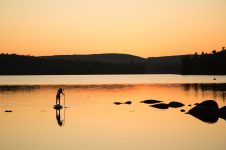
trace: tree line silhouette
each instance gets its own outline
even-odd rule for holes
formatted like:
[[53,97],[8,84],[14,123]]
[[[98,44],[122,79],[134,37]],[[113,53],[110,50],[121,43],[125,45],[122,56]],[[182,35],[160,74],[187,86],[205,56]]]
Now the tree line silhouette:
[[205,74],[209,75],[214,74],[225,75],[226,73],[226,51],[225,47],[222,47],[222,50],[220,51],[213,50],[212,53],[206,53],[202,52],[199,56],[197,52],[193,55],[187,55],[182,58],[182,67],[181,65],[182,70],[182,74]]
[[55,59],[48,59],[37,57],[31,56],[27,56],[12,54],[1,54],[0,57],[0,74],[3,75],[61,75],[65,74],[69,75],[78,74],[135,74],[133,73],[138,74],[145,73],[145,66],[141,64],[135,64],[132,62],[128,64],[102,63],[104,62],[83,61],[77,60],[71,61],[73,60]]
[[[139,58],[139,61],[135,61],[136,57],[128,55],[127,59],[127,63],[123,62],[124,63],[108,62],[94,61],[75,59],[74,60],[68,59],[61,59],[59,58],[55,59],[51,59],[51,56],[46,57],[38,57],[22,55],[12,54],[0,54],[0,75],[59,75],[94,74],[159,74],[197,74],[213,74],[226,75],[226,49],[223,47],[221,51],[212,50],[212,53],[204,53],[199,54],[197,53],[190,55],[173,56],[149,58],[145,59]],[[112,61],[116,55],[120,55],[120,57],[124,55],[118,54],[112,55]],[[103,60],[103,55],[99,58]],[[124,60],[124,56],[122,59]]]

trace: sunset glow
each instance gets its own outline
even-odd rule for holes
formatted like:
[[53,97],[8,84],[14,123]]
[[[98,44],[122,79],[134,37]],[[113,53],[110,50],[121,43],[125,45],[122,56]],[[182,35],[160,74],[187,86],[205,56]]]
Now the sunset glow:
[[222,46],[226,46],[226,0],[129,0],[18,0],[0,0],[0,53],[7,53],[28,54],[37,56],[42,55],[73,54],[113,53],[126,53],[136,55],[143,57],[159,56],[183,54],[198,52],[210,52],[214,49],[219,50]]

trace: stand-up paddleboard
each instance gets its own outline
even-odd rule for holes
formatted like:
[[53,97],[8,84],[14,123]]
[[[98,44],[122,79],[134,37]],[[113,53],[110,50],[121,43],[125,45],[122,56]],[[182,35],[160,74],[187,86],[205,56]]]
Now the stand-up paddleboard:
[[63,106],[59,104],[57,104],[53,106],[53,108],[58,110],[63,108]]

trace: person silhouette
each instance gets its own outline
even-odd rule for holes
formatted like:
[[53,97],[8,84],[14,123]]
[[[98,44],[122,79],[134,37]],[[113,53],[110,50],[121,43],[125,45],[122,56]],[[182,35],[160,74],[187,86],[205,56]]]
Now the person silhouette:
[[59,88],[56,95],[56,105],[58,104],[57,102],[59,102],[59,104],[60,106],[60,102],[61,94],[64,95],[66,95],[64,93],[64,89],[60,88]]

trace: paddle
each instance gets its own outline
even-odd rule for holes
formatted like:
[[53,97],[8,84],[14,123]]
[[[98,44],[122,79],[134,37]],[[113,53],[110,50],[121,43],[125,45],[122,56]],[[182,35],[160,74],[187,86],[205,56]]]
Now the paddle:
[[66,107],[65,104],[65,94],[64,97],[64,107]]
[[66,99],[65,101],[66,98],[65,97],[66,97],[64,92],[64,94],[64,108],[68,108],[69,107],[65,106],[66,101],[65,103]]

